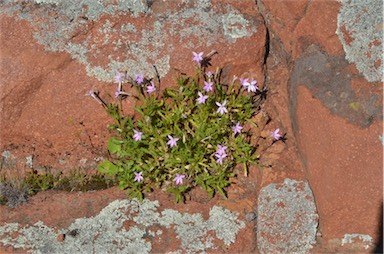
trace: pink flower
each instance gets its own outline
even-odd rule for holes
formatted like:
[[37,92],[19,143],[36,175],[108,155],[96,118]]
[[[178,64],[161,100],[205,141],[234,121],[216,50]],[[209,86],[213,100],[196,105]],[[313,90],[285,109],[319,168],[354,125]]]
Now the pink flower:
[[213,91],[212,84],[213,86],[213,82],[208,82],[204,81],[204,85],[203,90],[207,91],[205,92]]
[[258,91],[258,88],[256,84],[257,84],[257,81],[252,79],[251,84],[250,82],[248,86],[247,89],[248,87],[248,92],[256,92],[257,89]]
[[204,52],[196,53],[197,52],[192,52],[194,56],[192,60],[193,61],[197,61],[195,62],[200,63],[203,59],[202,54],[203,56]]
[[140,141],[142,137],[142,134],[144,133],[134,130],[133,129],[134,133],[134,134],[133,138],[136,140],[134,141]]
[[215,153],[218,154],[223,155],[221,154],[226,154],[226,151],[225,151],[227,148],[227,146],[218,145],[218,148]]
[[220,164],[221,166],[223,162],[223,159],[227,157],[227,154],[225,153],[221,154],[215,153],[215,155],[217,158],[216,162]]
[[214,73],[210,71],[209,71],[207,72],[206,73],[207,77],[210,78],[212,77]]
[[243,86],[244,89],[247,89],[250,84],[248,81],[248,78],[244,79],[243,78],[239,78],[240,81],[242,86]]
[[204,104],[208,97],[207,95],[204,95],[200,92],[198,92],[199,98],[196,99],[199,105],[200,104]]
[[134,171],[135,177],[134,181],[140,182],[140,181],[144,179],[142,175],[142,172],[137,173],[135,172]]
[[176,182],[176,185],[182,184],[183,182],[183,178],[186,176],[184,175],[176,174],[176,177],[172,180]]
[[282,135],[277,132],[279,132],[279,128],[275,130],[276,131],[271,132],[271,137],[275,139],[275,140],[279,140],[281,136]]
[[135,81],[139,84],[143,83],[144,79],[144,74],[135,74]]
[[122,82],[124,78],[124,74],[117,71],[116,70],[116,74],[114,78],[115,78],[115,83],[120,83]]
[[240,122],[239,122],[234,126],[232,128],[234,132],[234,135],[238,134],[236,133],[241,133],[241,131],[243,128],[240,124]]
[[168,140],[167,145],[171,146],[169,147],[177,146],[177,140],[178,142],[179,138],[174,138],[170,135],[168,135],[169,141]]
[[218,110],[216,111],[222,115],[225,113],[228,113],[228,111],[225,107],[226,101],[225,99],[224,102],[222,104],[218,102],[216,102],[216,105],[219,106]]
[[156,88],[153,81],[151,82],[151,86],[147,86],[147,93],[151,94],[152,93],[156,91]]

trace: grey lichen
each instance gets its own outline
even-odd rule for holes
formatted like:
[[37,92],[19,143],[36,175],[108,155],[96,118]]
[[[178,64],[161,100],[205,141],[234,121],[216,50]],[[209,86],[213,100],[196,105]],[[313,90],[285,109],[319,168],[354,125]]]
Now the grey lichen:
[[[116,70],[125,71],[132,76],[136,73],[144,73],[153,72],[152,64],[157,66],[160,76],[166,75],[170,69],[170,56],[173,52],[175,43],[185,48],[187,52],[195,51],[200,47],[209,47],[215,43],[233,43],[239,38],[250,36],[256,31],[256,22],[252,19],[248,19],[230,4],[224,4],[222,10],[213,10],[211,0],[200,0],[191,5],[186,5],[178,10],[168,10],[161,13],[153,13],[150,7],[152,1],[140,0],[102,0],[34,0],[36,6],[28,8],[17,2],[9,0],[5,0],[1,7],[0,12],[10,14],[29,21],[37,28],[33,37],[49,51],[67,51],[72,57],[85,66],[88,75],[105,82],[112,82]],[[143,19],[152,18],[156,21],[146,23],[144,28],[139,25]],[[115,17],[121,17],[123,21],[125,16],[129,16],[129,22],[116,21]],[[97,24],[98,29],[93,29],[93,24]]]
[[244,37],[249,36],[256,31],[249,31],[249,21],[245,19],[242,15],[233,13],[230,13],[226,15],[223,15],[222,20],[224,30],[224,34],[230,38],[235,39]]
[[365,249],[367,249],[373,245],[373,239],[370,235],[362,234],[345,234],[341,242],[342,247],[343,246],[348,244],[352,244],[356,242],[356,241],[360,241],[366,243],[364,246]]
[[318,222],[318,218],[313,195],[307,182],[298,181],[289,179],[285,179],[284,183],[278,184],[271,184],[261,189],[258,200],[257,225],[257,242],[260,253],[307,253],[316,241],[316,235]]
[[346,55],[346,59],[351,63],[355,63],[358,70],[369,82],[384,81],[383,68],[383,2],[380,0],[362,1],[358,0],[341,0],[342,5],[338,16],[336,33],[339,37],[344,49]]
[[[234,243],[238,232],[246,225],[238,219],[237,215],[226,209],[215,206],[210,210],[210,217],[206,222],[200,214],[181,213],[175,210],[169,209],[159,212],[159,202],[146,200],[141,203],[135,200],[117,200],[112,202],[97,215],[93,217],[76,219],[68,228],[62,229],[50,228],[41,222],[28,226],[21,227],[18,223],[5,224],[0,229],[0,242],[5,246],[12,246],[16,248],[30,249],[34,253],[149,253],[152,248],[151,243],[144,238],[148,234],[160,241],[164,230],[174,230],[177,238],[181,239],[181,245],[175,253],[200,253],[215,247],[213,243],[214,236],[207,236],[209,231],[213,231],[219,239],[227,245]],[[164,227],[153,232],[147,228],[153,225]],[[127,220],[131,226],[127,230],[123,225]],[[64,241],[58,241],[58,235],[65,235]]]

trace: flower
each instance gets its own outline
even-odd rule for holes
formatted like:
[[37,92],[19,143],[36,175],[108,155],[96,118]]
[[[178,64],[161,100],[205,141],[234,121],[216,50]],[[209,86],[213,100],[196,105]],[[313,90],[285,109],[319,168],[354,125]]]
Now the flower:
[[120,83],[122,82],[124,78],[124,74],[117,71],[116,70],[116,74],[114,78],[115,78],[115,83]]
[[135,74],[135,81],[139,84],[143,83],[144,79],[144,74]]
[[242,86],[243,86],[244,89],[247,89],[250,84],[248,81],[248,78],[244,79],[243,78],[239,78],[240,81]]
[[134,132],[134,136],[132,137],[136,140],[134,141],[138,141],[141,140],[142,136],[143,133],[135,130],[133,130]]
[[119,90],[118,92],[117,90],[115,93],[115,98],[117,98],[120,94]]
[[240,122],[239,122],[234,126],[232,128],[234,132],[234,135],[238,134],[236,133],[241,133],[241,131],[243,128],[240,124]]
[[204,85],[203,90],[207,91],[205,92],[213,91],[212,84],[213,86],[213,82],[208,82],[204,81]]
[[140,181],[144,179],[142,175],[142,172],[137,173],[135,172],[134,171],[135,177],[134,181],[140,182]]
[[200,104],[204,104],[208,97],[207,95],[204,95],[200,92],[198,92],[199,98],[196,99],[199,105]]
[[227,146],[218,145],[218,148],[215,153],[221,155],[226,154],[226,151],[225,151],[227,148]]
[[207,77],[210,78],[212,77],[214,73],[210,71],[209,71],[207,72],[206,73]]
[[276,131],[271,132],[271,138],[272,136],[275,140],[279,140],[281,136],[282,135],[277,132],[279,132],[279,128],[275,130]]
[[192,60],[193,61],[197,61],[195,62],[200,63],[203,59],[202,54],[203,56],[204,52],[196,53],[197,52],[192,52],[194,56]]
[[171,146],[169,147],[177,146],[177,140],[178,142],[179,138],[174,138],[170,135],[168,135],[169,141],[168,140],[167,145]]
[[251,83],[249,84],[247,88],[248,88],[248,92],[256,92],[257,89],[258,91],[258,88],[256,84],[257,84],[257,81],[252,79]]
[[172,180],[176,182],[176,185],[182,184],[183,182],[183,178],[186,176],[182,174],[183,175],[177,174],[176,173],[176,177]]
[[86,96],[90,96],[95,99],[98,99],[96,97],[96,93],[92,87],[90,91],[89,89],[89,92],[84,95]]
[[151,82],[151,86],[147,86],[147,93],[149,93],[149,94],[156,91],[156,88],[153,81]]
[[219,106],[218,110],[216,111],[222,115],[225,113],[228,113],[228,111],[225,107],[226,101],[225,99],[224,101],[221,105],[219,102],[216,102],[216,105]]
[[217,158],[216,162],[220,164],[221,166],[223,162],[223,160],[224,158],[228,156],[227,155],[226,153],[221,154],[215,153],[215,155]]

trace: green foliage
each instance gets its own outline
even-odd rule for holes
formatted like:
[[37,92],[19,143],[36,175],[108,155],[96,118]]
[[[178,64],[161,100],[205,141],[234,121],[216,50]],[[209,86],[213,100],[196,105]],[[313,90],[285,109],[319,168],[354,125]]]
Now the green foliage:
[[[146,79],[140,84],[131,79],[123,81],[136,88],[136,98],[140,100],[133,115],[123,115],[122,110],[122,104],[123,94],[121,86],[123,82],[119,83],[120,94],[115,103],[103,103],[108,114],[114,119],[116,123],[109,125],[112,135],[108,142],[108,149],[111,155],[111,160],[102,162],[98,167],[99,171],[117,177],[121,189],[126,189],[131,197],[143,198],[143,192],[150,191],[154,188],[160,188],[174,194],[177,202],[182,201],[185,193],[197,186],[201,186],[212,198],[217,192],[226,197],[225,188],[231,184],[231,178],[236,177],[235,168],[237,164],[242,164],[246,176],[250,164],[258,165],[257,146],[251,143],[252,128],[258,125],[251,120],[257,112],[262,95],[260,91],[249,93],[241,86],[241,82],[235,78],[230,84],[223,84],[220,79],[220,70],[211,76],[206,75],[200,65],[194,78],[181,75],[176,79],[177,86],[148,94],[145,90],[151,81]],[[217,161],[218,146],[227,146],[226,155],[221,164]],[[228,113],[219,114],[217,102],[222,104],[225,100]],[[207,92],[203,90],[204,82],[213,82],[213,91]],[[209,96],[204,103],[198,104],[198,92]],[[245,128],[235,135],[232,128],[238,123]],[[170,137],[179,138],[176,146],[171,147],[168,143]],[[179,184],[175,181],[176,174],[185,176]],[[139,132],[143,135],[135,138],[135,132]],[[135,178],[141,172],[143,180]]]

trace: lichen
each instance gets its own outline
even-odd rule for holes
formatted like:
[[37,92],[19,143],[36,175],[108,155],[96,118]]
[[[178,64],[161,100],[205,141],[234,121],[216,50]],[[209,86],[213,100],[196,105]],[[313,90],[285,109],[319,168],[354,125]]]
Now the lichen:
[[[58,229],[48,227],[41,221],[33,225],[22,226],[16,223],[6,224],[0,227],[0,242],[5,246],[28,249],[34,253],[149,253],[152,248],[151,243],[145,240],[145,235],[150,234],[157,242],[161,242],[161,237],[166,230],[174,230],[177,238],[181,240],[181,244],[175,253],[200,253],[215,247],[214,242],[215,238],[207,233],[213,231],[216,235],[217,239],[227,245],[234,243],[238,232],[245,226],[244,222],[239,220],[237,215],[224,208],[215,206],[211,209],[209,218],[206,222],[200,214],[181,213],[175,210],[167,209],[161,212],[158,211],[159,205],[158,201],[145,200],[141,203],[136,200],[117,200],[112,202],[97,215],[89,218],[79,218],[67,228]],[[146,229],[154,225],[161,228],[154,232]],[[58,235],[66,235],[63,242],[58,241]],[[128,221],[131,226],[127,229],[122,225]],[[73,236],[68,232],[77,232]]]
[[383,68],[383,38],[382,34],[383,30],[382,26],[383,18],[383,2],[380,0],[365,1],[355,0],[341,0],[342,5],[338,16],[336,33],[339,37],[344,49],[346,55],[346,59],[351,63],[355,63],[358,70],[369,82],[384,81]]
[[318,218],[313,195],[307,182],[285,179],[283,184],[271,184],[261,189],[258,201],[257,224],[257,242],[260,253],[307,253],[316,241],[316,235],[318,223]]
[[[152,13],[150,1],[139,0],[117,1],[81,0],[77,1],[59,0],[35,0],[35,8],[25,8],[22,4],[10,0],[6,0],[2,5],[0,12],[7,13],[29,21],[36,27],[34,37],[48,51],[68,52],[75,60],[84,65],[88,75],[105,82],[112,82],[116,70],[126,71],[132,76],[136,73],[152,73],[154,63],[157,67],[161,76],[166,75],[170,69],[170,57],[173,53],[176,43],[190,52],[200,47],[209,47],[215,43],[233,43],[239,38],[251,36],[256,30],[256,22],[252,19],[248,19],[230,4],[224,4],[222,10],[213,10],[211,0],[199,0],[192,5],[181,6],[179,10],[167,10],[161,13]],[[145,28],[138,25],[145,20]],[[91,24],[96,24],[98,28],[94,28]],[[117,21],[115,17],[123,17]],[[123,19],[128,15],[130,19]]]
[[367,249],[371,246],[373,245],[373,240],[371,236],[370,235],[360,234],[345,234],[341,242],[341,246],[343,246],[347,244],[352,244],[356,242],[356,240],[361,241],[365,243],[364,248]]

